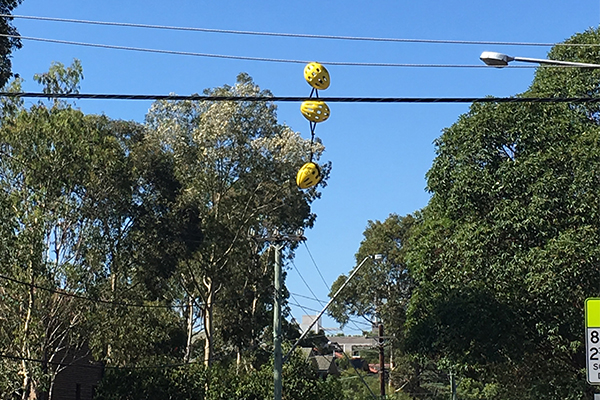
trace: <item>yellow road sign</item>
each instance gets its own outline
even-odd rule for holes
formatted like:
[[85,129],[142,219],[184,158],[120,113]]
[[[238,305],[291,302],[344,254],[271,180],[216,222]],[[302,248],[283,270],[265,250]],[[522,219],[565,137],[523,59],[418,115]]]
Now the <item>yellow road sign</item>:
[[585,302],[585,306],[586,328],[600,328],[600,298],[588,298]]

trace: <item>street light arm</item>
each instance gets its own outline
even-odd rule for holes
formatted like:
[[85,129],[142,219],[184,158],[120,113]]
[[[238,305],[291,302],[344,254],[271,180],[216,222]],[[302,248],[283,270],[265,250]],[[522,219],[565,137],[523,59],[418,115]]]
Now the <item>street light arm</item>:
[[598,68],[600,68],[600,64],[595,64],[574,62],[555,60],[520,57],[515,56],[513,59],[515,61],[535,63],[549,65],[575,67]]
[[486,51],[481,54],[480,59],[487,65],[501,68],[508,65],[510,61],[515,61],[533,63],[545,65],[549,65],[571,67],[600,68],[600,64],[583,63],[557,60],[531,58],[525,57],[513,57],[502,53]]

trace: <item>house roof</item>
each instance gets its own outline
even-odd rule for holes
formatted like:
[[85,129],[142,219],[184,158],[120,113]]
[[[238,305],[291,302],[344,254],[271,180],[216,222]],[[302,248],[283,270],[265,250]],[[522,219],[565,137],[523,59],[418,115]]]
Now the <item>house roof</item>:
[[317,354],[313,348],[301,348],[302,351],[306,356],[315,370],[320,374],[324,374],[339,375],[339,371],[335,362],[336,358],[334,354],[330,355],[323,355]]

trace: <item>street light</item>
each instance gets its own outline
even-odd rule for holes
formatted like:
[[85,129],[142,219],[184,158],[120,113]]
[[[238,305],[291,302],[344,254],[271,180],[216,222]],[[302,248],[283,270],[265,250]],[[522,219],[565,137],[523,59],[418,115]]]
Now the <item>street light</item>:
[[496,52],[485,51],[481,54],[480,58],[486,65],[501,68],[507,66],[509,62],[516,61],[558,66],[573,67],[600,68],[600,64],[595,64],[574,62],[555,60],[510,56],[505,54]]

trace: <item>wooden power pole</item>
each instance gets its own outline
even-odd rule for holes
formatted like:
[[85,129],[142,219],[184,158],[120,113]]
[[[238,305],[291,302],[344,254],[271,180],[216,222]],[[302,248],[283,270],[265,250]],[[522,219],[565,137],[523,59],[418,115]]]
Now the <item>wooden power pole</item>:
[[379,359],[380,369],[379,367],[380,390],[381,400],[385,399],[386,395],[385,374],[385,370],[384,347],[384,328],[382,323],[380,322],[378,326],[379,346]]

